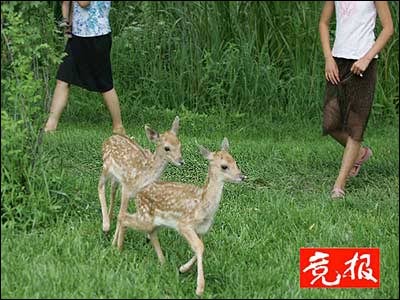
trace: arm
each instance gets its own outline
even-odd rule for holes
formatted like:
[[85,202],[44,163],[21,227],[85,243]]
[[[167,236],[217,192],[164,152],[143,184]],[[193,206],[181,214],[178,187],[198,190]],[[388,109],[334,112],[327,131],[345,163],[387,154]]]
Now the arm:
[[90,1],[77,1],[79,5],[83,8],[86,8],[90,3]]
[[69,1],[63,1],[62,6],[62,15],[64,19],[68,19],[69,9]]
[[369,51],[361,58],[354,63],[351,69],[352,72],[358,75],[365,71],[371,61],[384,47],[389,40],[393,33],[394,32],[392,19],[389,7],[387,1],[375,1],[376,8],[382,25],[382,30],[379,35],[377,39]]
[[320,38],[325,59],[325,76],[326,80],[330,81],[331,83],[336,84],[340,81],[339,76],[338,68],[334,59],[332,55],[330,44],[329,33],[329,23],[334,11],[334,1],[325,1],[325,3],[320,17],[319,26]]

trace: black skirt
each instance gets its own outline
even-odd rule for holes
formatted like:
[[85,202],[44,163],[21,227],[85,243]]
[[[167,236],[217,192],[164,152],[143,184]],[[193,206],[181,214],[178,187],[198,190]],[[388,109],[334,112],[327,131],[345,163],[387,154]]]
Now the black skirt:
[[339,72],[341,83],[335,85],[327,81],[326,86],[323,113],[323,135],[336,131],[344,131],[355,140],[361,142],[367,125],[373,102],[377,77],[377,59],[373,59],[361,77],[354,74],[350,71],[352,66],[356,60],[335,57]]
[[81,87],[90,91],[94,91],[103,93],[113,89],[113,81],[110,55],[112,40],[111,33],[105,35],[93,37],[81,37],[73,35],[67,42],[65,52],[67,53],[59,67],[56,78],[67,83]]

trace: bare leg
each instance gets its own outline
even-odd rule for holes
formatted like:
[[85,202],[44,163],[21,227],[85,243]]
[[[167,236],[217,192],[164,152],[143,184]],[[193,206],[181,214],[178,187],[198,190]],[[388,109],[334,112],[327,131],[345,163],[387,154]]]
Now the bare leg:
[[108,232],[110,228],[110,221],[108,217],[107,211],[107,207],[105,195],[105,186],[107,179],[107,171],[103,169],[102,173],[99,180],[98,187],[98,193],[101,206],[103,222],[103,230],[104,232]]
[[344,151],[341,168],[338,176],[335,183],[335,187],[337,187],[341,189],[344,189],[346,182],[348,176],[350,171],[353,167],[356,160],[360,151],[360,142],[358,142],[354,140],[350,137],[348,137],[347,143]]
[[111,115],[112,119],[113,127],[113,131],[117,133],[125,134],[125,132],[124,128],[122,124],[120,108],[118,97],[116,92],[114,88],[109,91],[102,93],[104,101]]
[[196,293],[198,296],[202,295],[204,291],[205,283],[203,269],[203,265],[202,261],[203,257],[204,247],[203,243],[198,236],[194,230],[190,228],[184,227],[185,228],[180,228],[180,233],[186,238],[194,252],[195,252],[197,259],[197,284]]
[[165,261],[164,254],[163,256],[162,250],[160,246],[156,230],[155,230],[149,234],[150,239],[158,257],[161,264],[163,264]]
[[61,80],[57,80],[56,86],[54,92],[51,106],[50,110],[50,114],[44,130],[46,132],[52,131],[56,130],[59,120],[68,100],[69,88],[69,84]]
[[[333,131],[335,132],[330,132],[330,135],[338,142],[343,146],[346,147],[347,142],[349,137],[348,133],[344,131]],[[359,147],[359,149],[356,160],[360,160],[365,154],[366,149],[363,147]],[[350,171],[349,175],[350,174],[355,171],[354,168],[355,170],[354,166]]]

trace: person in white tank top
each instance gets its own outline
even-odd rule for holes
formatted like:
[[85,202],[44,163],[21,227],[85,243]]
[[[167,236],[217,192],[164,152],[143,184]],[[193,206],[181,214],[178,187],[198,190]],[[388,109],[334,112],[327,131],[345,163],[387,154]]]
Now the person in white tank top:
[[[339,199],[345,195],[344,189],[348,177],[356,176],[362,164],[372,155],[372,151],[367,147],[360,147],[372,104],[376,79],[376,59],[379,53],[387,43],[394,31],[389,5],[387,1],[325,1],[321,15],[319,25],[320,38],[325,59],[325,77],[327,81],[324,108],[324,122],[323,126],[324,134],[328,134],[345,147],[341,167],[331,193],[332,199]],[[336,16],[336,27],[334,44],[332,50],[330,45],[329,26],[330,20],[334,12]],[[374,35],[375,23],[377,14],[382,25],[382,30],[376,40]]]

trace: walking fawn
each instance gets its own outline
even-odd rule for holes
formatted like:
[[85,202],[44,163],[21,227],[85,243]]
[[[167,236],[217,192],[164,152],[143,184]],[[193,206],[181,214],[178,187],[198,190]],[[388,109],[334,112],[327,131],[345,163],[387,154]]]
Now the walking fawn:
[[235,161],[228,152],[229,142],[225,137],[222,143],[221,151],[211,152],[202,146],[199,147],[202,154],[209,162],[208,175],[204,186],[200,187],[189,184],[170,182],[156,182],[148,186],[136,195],[136,214],[127,214],[122,222],[122,226],[130,227],[148,233],[153,246],[161,263],[165,261],[157,236],[157,228],[160,226],[166,226],[177,230],[189,243],[195,254],[188,262],[180,267],[180,272],[187,272],[197,260],[197,285],[196,294],[199,295],[203,294],[205,284],[203,270],[203,256],[204,246],[202,241],[198,236],[205,234],[210,228],[212,224],[222,196],[224,182],[227,181],[237,183],[242,182],[245,178],[237,166]]
[[179,167],[184,164],[181,154],[181,144],[177,136],[179,125],[179,118],[176,117],[170,130],[162,134],[158,133],[145,125],[145,129],[148,139],[156,144],[156,149],[153,154],[148,150],[143,148],[133,140],[124,135],[114,135],[107,139],[103,144],[103,168],[98,185],[98,192],[101,205],[103,222],[103,231],[108,232],[110,228],[110,220],[112,217],[112,203],[108,215],[105,191],[105,185],[108,179],[111,179],[111,196],[113,202],[115,195],[118,183],[122,185],[121,196],[121,201],[117,225],[113,241],[113,246],[117,241],[119,250],[122,250],[124,238],[125,230],[120,224],[126,214],[130,198],[134,197],[141,189],[159,179],[167,165],[168,161]]

